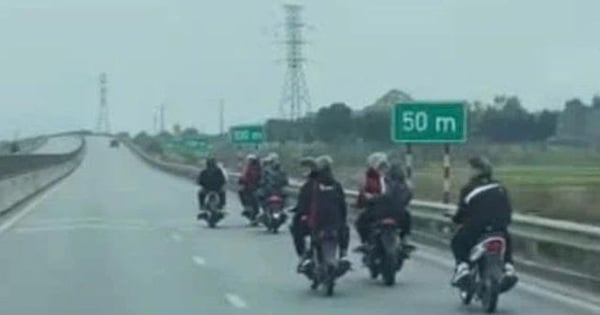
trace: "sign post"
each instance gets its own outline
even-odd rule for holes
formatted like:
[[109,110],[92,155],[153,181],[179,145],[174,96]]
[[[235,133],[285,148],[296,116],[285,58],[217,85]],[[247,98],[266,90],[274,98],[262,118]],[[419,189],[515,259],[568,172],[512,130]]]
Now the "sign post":
[[465,102],[405,102],[395,105],[392,112],[392,125],[391,136],[393,141],[397,143],[403,143],[407,145],[406,156],[407,177],[410,185],[412,181],[412,144],[444,144],[444,152],[443,163],[444,167],[443,178],[443,199],[444,203],[450,203],[450,143],[465,143],[467,136],[467,114]]

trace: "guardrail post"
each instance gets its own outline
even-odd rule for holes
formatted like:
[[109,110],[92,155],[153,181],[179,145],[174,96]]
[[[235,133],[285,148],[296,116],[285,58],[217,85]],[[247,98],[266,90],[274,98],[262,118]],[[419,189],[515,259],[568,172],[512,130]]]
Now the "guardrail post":
[[443,169],[444,167],[443,176],[443,203],[447,204],[450,203],[451,176],[451,171],[450,166],[451,168],[450,153],[450,145],[446,143],[444,146]]
[[412,169],[413,159],[412,144],[407,142],[405,155],[406,173],[406,179],[407,183],[410,188],[414,188],[413,180],[412,179],[413,171]]

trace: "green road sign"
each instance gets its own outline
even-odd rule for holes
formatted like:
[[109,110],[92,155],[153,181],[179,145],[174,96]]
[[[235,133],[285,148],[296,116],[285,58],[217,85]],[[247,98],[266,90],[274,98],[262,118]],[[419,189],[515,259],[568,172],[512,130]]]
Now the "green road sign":
[[466,106],[464,102],[404,102],[394,106],[392,114],[392,141],[400,143],[460,143],[466,141],[467,133],[467,119]]
[[193,154],[200,155],[204,154],[210,150],[210,146],[207,140],[202,138],[194,137],[186,137],[182,138],[174,138],[169,140],[165,142],[165,146],[168,150],[176,152],[182,154]]
[[238,126],[230,128],[230,133],[231,141],[236,144],[259,144],[265,141],[265,137],[264,133],[263,126],[259,125],[251,125],[247,126]]

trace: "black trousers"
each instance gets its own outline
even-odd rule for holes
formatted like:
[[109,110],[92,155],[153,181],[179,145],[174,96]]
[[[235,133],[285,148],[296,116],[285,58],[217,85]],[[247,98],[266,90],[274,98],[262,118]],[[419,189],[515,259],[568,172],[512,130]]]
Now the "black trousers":
[[[207,195],[209,191],[204,189],[201,189],[198,193],[198,197],[200,209],[201,210],[205,209],[205,200]],[[219,198],[220,202],[219,207],[222,208],[225,206],[226,202],[226,192],[223,190],[219,190],[221,191],[217,191]]]
[[[463,262],[468,262],[471,249],[476,245],[480,238],[485,232],[484,228],[480,226],[474,226],[466,225],[461,227],[454,236],[451,241],[451,248],[457,264]],[[507,228],[502,228],[497,231],[503,232],[506,240],[505,262],[509,263],[513,263],[512,240]]]
[[259,212],[259,208],[258,199],[256,195],[256,191],[246,190],[247,189],[243,189],[238,192],[238,193],[240,200],[240,201],[244,207],[249,206],[250,206],[255,214]]
[[290,227],[290,231],[292,235],[295,250],[298,256],[301,257],[305,255],[306,251],[306,239],[310,234],[310,229],[307,224],[306,221],[302,220],[302,215],[295,213],[292,220]]
[[[290,231],[292,235],[293,240],[295,249],[298,256],[304,256],[306,253],[306,237],[311,236],[311,230],[306,221],[302,220],[302,215],[297,213],[293,217],[292,222],[290,226]],[[338,238],[340,251],[346,254],[348,251],[350,240],[350,230],[348,226],[344,224],[338,232],[339,240]]]

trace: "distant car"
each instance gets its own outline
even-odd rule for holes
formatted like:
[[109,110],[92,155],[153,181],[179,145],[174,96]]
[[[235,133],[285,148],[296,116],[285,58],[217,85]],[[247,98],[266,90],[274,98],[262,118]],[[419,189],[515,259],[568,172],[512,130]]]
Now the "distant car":
[[119,141],[115,139],[112,139],[110,142],[110,147],[116,148],[119,147]]

